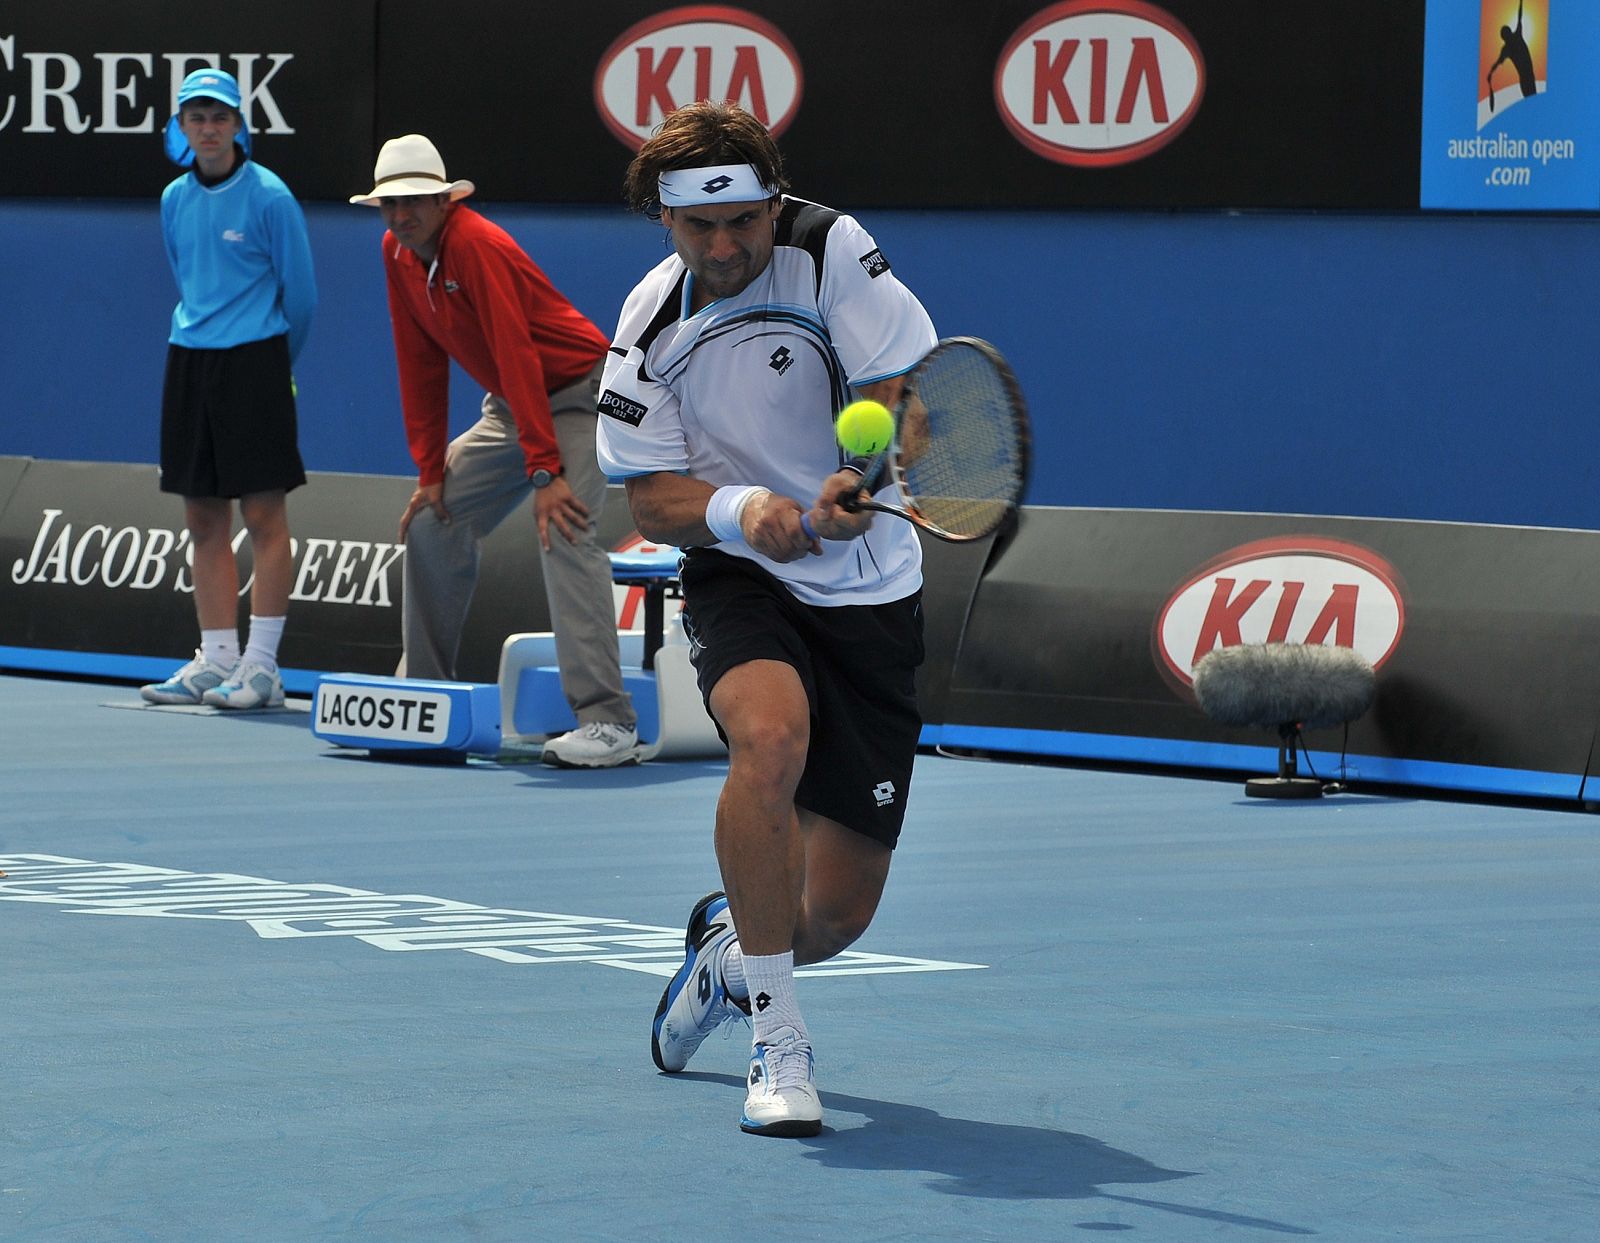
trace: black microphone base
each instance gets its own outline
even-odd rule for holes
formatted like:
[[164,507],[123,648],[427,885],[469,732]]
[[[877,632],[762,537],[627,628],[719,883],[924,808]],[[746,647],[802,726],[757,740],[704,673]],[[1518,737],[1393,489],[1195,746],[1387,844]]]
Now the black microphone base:
[[1319,798],[1323,793],[1323,784],[1319,779],[1308,777],[1261,777],[1249,779],[1245,782],[1245,793],[1249,796],[1284,799]]

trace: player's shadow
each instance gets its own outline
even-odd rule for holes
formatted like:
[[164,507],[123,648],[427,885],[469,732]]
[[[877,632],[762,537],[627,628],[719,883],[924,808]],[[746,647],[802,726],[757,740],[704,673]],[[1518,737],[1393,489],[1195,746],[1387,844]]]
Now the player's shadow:
[[[810,1147],[808,1157],[831,1169],[924,1171],[934,1176],[929,1188],[952,1195],[1002,1200],[1057,1200],[1098,1199],[1130,1204],[1229,1226],[1297,1236],[1314,1235],[1314,1230],[1268,1219],[1199,1208],[1168,1201],[1109,1193],[1101,1187],[1152,1184],[1194,1177],[1197,1172],[1164,1169],[1135,1154],[1119,1150],[1089,1136],[1046,1128],[994,1123],[945,1116],[926,1108],[824,1091],[820,1098],[829,1115],[858,1114],[867,1118],[865,1126],[827,1127],[818,1138],[796,1141]],[[703,1078],[742,1087],[744,1081],[730,1076],[687,1072],[679,1078]]]

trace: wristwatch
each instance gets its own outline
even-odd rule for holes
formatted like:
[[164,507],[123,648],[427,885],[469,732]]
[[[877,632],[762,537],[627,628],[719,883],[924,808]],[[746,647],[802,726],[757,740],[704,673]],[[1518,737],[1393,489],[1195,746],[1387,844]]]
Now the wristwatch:
[[564,473],[564,467],[554,473],[542,468],[534,471],[530,477],[531,482],[536,489],[541,489],[547,486],[560,474]]

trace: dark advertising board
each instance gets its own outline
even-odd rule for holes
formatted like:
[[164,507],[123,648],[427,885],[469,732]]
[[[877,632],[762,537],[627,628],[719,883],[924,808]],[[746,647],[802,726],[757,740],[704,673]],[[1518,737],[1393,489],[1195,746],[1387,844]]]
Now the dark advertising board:
[[[436,8],[422,0],[385,0],[380,11],[380,129],[385,135],[420,128],[439,132],[460,167],[472,167],[499,198],[617,202],[626,161],[667,109],[704,95],[737,98],[778,132],[799,194],[843,206],[1189,206],[1415,208],[1423,25],[1422,1],[1201,0],[930,4],[915,7],[822,0],[814,4],[660,5],[630,0],[573,10],[555,28],[545,6],[500,6],[493,21],[452,24],[452,62],[478,69],[471,89],[434,93],[403,89],[430,71]],[[514,81],[517,106],[494,110],[495,126],[480,123],[487,97]]]
[[349,181],[352,168],[371,167],[375,87],[374,1],[268,0],[205,13],[188,6],[96,0],[68,0],[53,4],[6,5],[0,16],[0,194],[134,198],[153,196],[180,170],[163,155],[162,135],[185,74],[207,65],[227,70],[238,79],[257,157],[303,198],[325,198]]
[[[1593,765],[1600,696],[1600,532],[1309,516],[1025,507],[1013,534],[967,547],[925,540],[927,659],[918,681],[929,741],[959,749],[1226,768],[1259,763],[1278,741],[1271,730],[1217,725],[1200,712],[1191,689],[1195,664],[1216,648],[1277,641],[1350,647],[1376,669],[1377,698],[1350,726],[1347,749],[1358,777],[1374,781],[1565,798],[1600,796],[1583,782]],[[196,642],[181,504],[157,491],[153,467],[0,459],[0,668],[12,652],[16,668],[105,674],[98,653],[179,660]],[[394,530],[412,483],[399,477],[316,474],[290,500],[296,571],[282,662],[293,670],[390,674],[399,658],[403,555]],[[550,628],[531,516],[517,514],[488,539],[459,666],[464,681],[494,682],[505,636]],[[615,549],[636,539],[622,489],[614,488],[601,521],[602,542]],[[619,626],[640,626],[639,588],[617,587]],[[1310,731],[1308,745],[1323,756],[1346,747],[1338,726]],[[249,541],[240,538],[241,572],[249,583]]]
[[[74,654],[112,654],[182,659],[197,643],[188,543],[180,500],[158,492],[155,467],[0,458],[0,647],[60,653],[26,667],[72,672],[90,668]],[[396,541],[398,519],[414,484],[396,477],[311,473],[307,486],[290,494],[289,511],[294,543],[294,579],[281,662],[294,669],[392,674],[400,657],[404,550]],[[484,541],[478,589],[469,613],[457,670],[463,681],[495,682],[502,645],[510,633],[549,631],[550,620],[530,503]],[[984,541],[970,546],[929,546],[929,584],[925,593],[927,653],[921,684],[926,709],[935,716],[989,545]],[[618,548],[637,539],[622,487],[611,488],[598,528],[605,548]],[[643,626],[642,587],[617,587],[619,625],[626,630]],[[240,625],[247,624],[251,558],[248,537],[235,532],[241,579]]]
[[[1590,760],[1600,697],[1600,532],[1280,515],[1028,508],[1016,539],[988,570],[973,607],[946,700],[944,721],[975,726],[996,742],[1059,753],[1154,759],[1179,755],[1182,748],[1128,745],[1134,739],[1275,747],[1272,732],[1215,725],[1198,709],[1190,689],[1194,664],[1217,646],[1275,641],[1340,644],[1362,653],[1377,671],[1377,700],[1350,728],[1349,752],[1397,763],[1368,764],[1365,775],[1404,778],[1406,765],[1474,765],[1490,771],[1466,787],[1575,795]],[[1570,781],[1520,783],[1503,770],[1570,775]],[[1317,750],[1340,750],[1341,730],[1331,727],[1309,738]]]
[[[0,521],[0,600],[5,620],[0,646],[185,658],[198,643],[188,540],[181,499],[159,492],[155,467],[36,461],[22,475]],[[392,672],[399,655],[401,567],[393,520],[409,495],[404,481],[371,476],[312,475],[307,487],[290,494],[289,513],[295,555],[290,620],[280,653],[286,666]],[[240,620],[247,621],[251,561],[248,537],[235,533],[241,580]]]
[[1204,207],[1405,209],[1417,207],[1425,0],[1164,0],[1081,0],[895,5],[822,0],[804,6],[759,0],[735,6],[624,1],[584,6],[462,2],[443,13],[431,0],[379,0],[350,6],[276,0],[228,12],[198,28],[184,11],[83,1],[16,11],[0,19],[0,153],[11,194],[140,195],[159,187],[163,166],[156,137],[183,69],[207,59],[246,78],[261,158],[306,198],[339,200],[358,189],[382,140],[416,130],[435,138],[451,170],[467,170],[485,196],[503,201],[619,203],[622,173],[633,151],[669,109],[700,97],[735,98],[781,135],[797,193],[846,207]]
[[[155,467],[36,461],[22,474],[0,519],[0,646],[67,652],[54,667],[73,671],[72,652],[185,658],[198,641],[181,500],[158,492]],[[400,658],[403,547],[397,543],[398,519],[414,484],[396,477],[312,473],[306,487],[290,494],[289,514],[294,543],[294,574],[288,625],[280,653],[285,667],[390,674]],[[485,543],[480,582],[464,636],[459,675],[466,680],[494,682],[502,640],[509,633],[550,629],[531,512],[509,520]],[[613,544],[632,532],[624,498],[617,489],[606,509],[602,532]],[[235,536],[241,576],[240,627],[248,622],[250,541],[240,530]],[[0,459],[1,468],[19,459]]]

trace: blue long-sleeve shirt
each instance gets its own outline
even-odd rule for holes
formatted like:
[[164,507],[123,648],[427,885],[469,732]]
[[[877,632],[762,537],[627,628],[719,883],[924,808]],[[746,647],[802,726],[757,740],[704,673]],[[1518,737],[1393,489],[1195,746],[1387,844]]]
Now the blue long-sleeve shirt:
[[169,343],[197,349],[223,349],[287,333],[291,361],[298,356],[306,341],[318,298],[304,215],[285,183],[267,168],[245,159],[225,181],[207,188],[192,171],[172,180],[161,196],[161,217],[166,250],[181,295],[172,317]]

